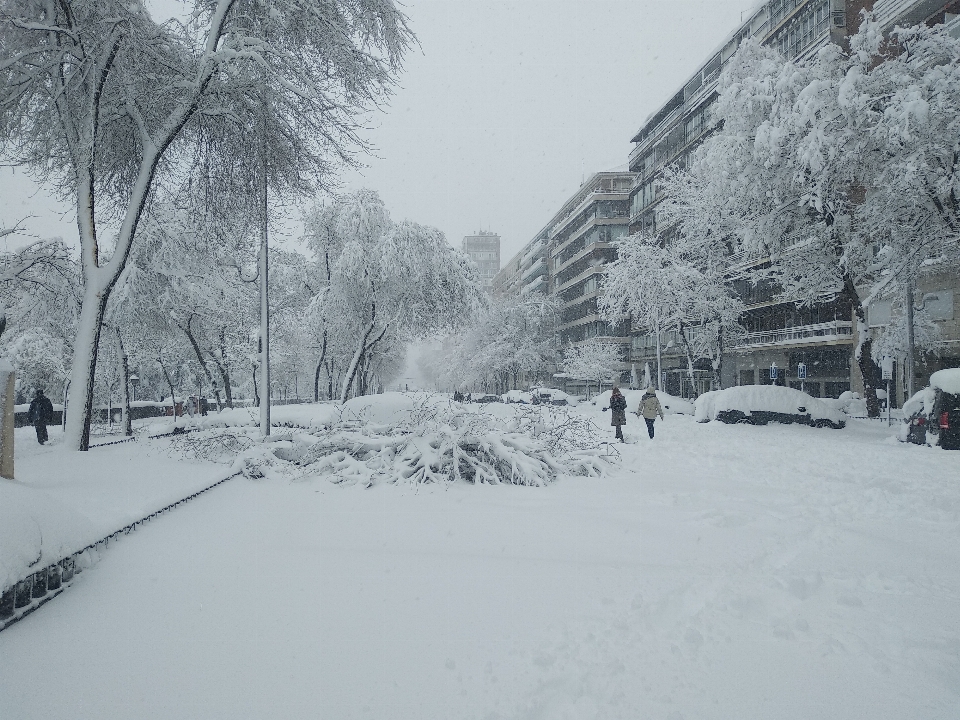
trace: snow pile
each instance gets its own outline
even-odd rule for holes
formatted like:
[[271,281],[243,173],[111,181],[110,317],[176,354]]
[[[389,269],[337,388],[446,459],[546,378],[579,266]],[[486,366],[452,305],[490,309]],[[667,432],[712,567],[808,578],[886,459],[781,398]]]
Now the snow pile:
[[769,413],[779,416],[799,416],[813,423],[825,421],[842,427],[846,419],[844,414],[825,402],[795,389],[778,386],[763,385],[733,387],[723,390],[705,393],[698,398],[695,405],[695,417],[698,422],[705,422],[718,419],[721,413],[736,412],[748,417],[758,413]]
[[252,427],[212,429],[182,436],[174,442],[186,457],[219,462],[237,462],[249,478],[280,474],[301,478],[324,475],[337,484],[424,483],[459,482],[540,486],[562,475],[599,476],[605,473],[606,462],[602,457],[603,441],[598,427],[586,417],[555,406],[502,406],[492,413],[487,407],[457,404],[440,395],[409,396],[397,392],[354,399],[344,405],[341,419],[321,428],[314,422],[293,432],[277,434],[262,442]]
[[866,413],[866,406],[865,402],[858,393],[851,391],[843,391],[838,398],[822,398],[822,401],[834,409],[849,415],[858,415]]
[[0,590],[4,590],[31,574],[83,549],[100,538],[96,528],[87,518],[46,493],[6,479],[0,479]]
[[960,368],[952,368],[938,371],[933,374],[930,379],[930,386],[952,395],[960,395]]
[[[670,395],[657,390],[656,394],[665,414],[675,414],[694,415],[694,403],[690,401]],[[627,390],[622,392],[627,402],[627,411],[636,413],[645,393],[639,390]],[[590,399],[592,404],[608,409],[612,392],[606,391]]]

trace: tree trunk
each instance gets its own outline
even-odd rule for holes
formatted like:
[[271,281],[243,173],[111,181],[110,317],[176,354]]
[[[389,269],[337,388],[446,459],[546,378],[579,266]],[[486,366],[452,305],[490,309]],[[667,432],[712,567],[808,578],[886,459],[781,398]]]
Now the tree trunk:
[[315,373],[314,392],[314,400],[315,402],[319,401],[319,388],[320,372],[325,360],[327,344],[327,330],[325,329],[323,333],[323,339],[321,353],[316,365]]
[[121,359],[122,375],[122,422],[123,434],[128,437],[133,435],[132,426],[132,420],[130,404],[129,381],[129,365],[128,356],[125,350],[120,333],[119,328],[116,328],[116,334],[119,351]]
[[881,385],[881,374],[879,368],[871,357],[872,340],[869,336],[869,329],[866,317],[866,312],[852,279],[844,273],[844,292],[851,304],[857,325],[858,344],[856,351],[857,364],[864,384],[864,395],[868,417],[880,417],[880,404],[876,392],[877,388]]
[[[857,322],[858,345],[856,352],[857,363],[864,383],[864,397],[866,402],[868,417],[880,417],[880,408],[876,391],[881,382],[879,369],[871,358],[872,341],[869,337],[869,328],[864,307],[852,277],[846,270],[842,270],[843,289],[840,294],[846,296]],[[835,219],[832,213],[827,213],[824,219],[832,234],[833,246],[839,267],[843,268],[845,251],[835,231]]]
[[[221,327],[219,333],[219,346],[220,356],[219,360],[213,351],[208,351],[210,358],[217,367],[220,374],[223,385],[226,407],[233,408],[232,392],[229,368],[226,351],[225,328]],[[217,397],[219,404],[219,394]],[[223,409],[218,406],[218,410]]]
[[661,358],[661,329],[659,319],[656,323],[655,331],[656,335],[656,356],[657,376],[655,386],[659,391],[665,391],[665,387],[661,387],[662,381]]
[[162,360],[162,356],[158,356],[158,362],[161,368],[170,390],[172,407],[172,414],[175,423],[177,418],[176,409],[175,392],[173,383],[169,373],[166,368]]
[[89,447],[96,365],[103,318],[105,312],[109,291],[96,291],[93,281],[85,282],[85,288],[78,326],[70,382],[71,397],[70,402],[72,412],[68,415],[65,431],[65,444],[72,449],[87,451]]
[[868,417],[880,417],[880,403],[876,393],[876,388],[882,384],[881,374],[877,365],[873,360],[871,354],[873,339],[869,338],[859,344],[858,366],[863,379],[865,392],[864,393]]
[[713,360],[715,389],[719,390],[723,389],[722,384],[723,343],[723,333],[722,328],[717,331],[717,354],[715,360]]
[[359,364],[366,345],[367,340],[372,332],[375,320],[371,319],[359,342],[353,358],[349,366],[341,389],[340,402],[344,403],[352,386],[357,373]]
[[694,363],[692,347],[686,334],[685,327],[683,322],[678,322],[678,334],[682,339],[687,360],[687,372],[691,387],[691,392],[694,398],[698,395],[694,379]]
[[[191,323],[194,316],[190,315],[185,326],[177,324],[186,335],[194,351],[201,369],[206,377],[210,386],[214,389],[218,410],[221,406],[221,397],[219,389],[217,388],[212,375],[204,360],[202,351],[197,340],[192,331]],[[198,405],[199,403],[199,395],[198,397]]]

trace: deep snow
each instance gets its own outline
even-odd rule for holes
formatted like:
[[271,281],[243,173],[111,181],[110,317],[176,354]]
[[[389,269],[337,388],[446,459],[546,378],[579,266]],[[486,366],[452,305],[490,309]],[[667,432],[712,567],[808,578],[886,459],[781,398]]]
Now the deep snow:
[[[0,635],[0,717],[205,718],[658,718],[955,718],[960,707],[960,453],[897,443],[883,424],[852,419],[845,430],[827,433],[806,426],[697,424],[692,417],[673,415],[658,423],[656,441],[640,438],[640,422],[629,423],[620,466],[604,478],[566,478],[541,488],[507,486],[335,486],[324,480],[233,480],[117,542],[66,593]],[[149,468],[172,460],[151,440],[135,455],[124,445],[95,451],[110,468],[127,463],[164,484]],[[76,503],[123,505],[122,484],[74,491],[67,477],[46,491]],[[183,476],[223,470],[195,463],[181,465]],[[613,435],[599,406],[580,407]],[[63,454],[60,469],[76,457]]]

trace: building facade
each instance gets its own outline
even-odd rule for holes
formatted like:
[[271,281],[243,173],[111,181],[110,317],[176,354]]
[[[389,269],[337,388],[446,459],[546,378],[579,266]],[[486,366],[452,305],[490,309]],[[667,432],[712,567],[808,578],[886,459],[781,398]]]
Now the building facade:
[[492,282],[500,269],[500,236],[494,233],[482,230],[473,235],[465,236],[462,242],[461,248],[478,267],[483,286],[488,291],[492,290]]
[[[677,93],[648,119],[634,136],[628,167],[637,177],[630,195],[630,231],[657,235],[668,242],[671,229],[658,220],[658,209],[664,198],[661,181],[666,166],[686,167],[693,151],[718,127],[712,109],[717,99],[718,77],[745,38],[753,37],[792,58],[811,56],[829,42],[841,43],[859,27],[861,10],[872,10],[886,32],[898,25],[945,23],[951,32],[960,32],[960,2],[939,0],[771,0],[757,8],[698,69]],[[856,339],[851,309],[833,300],[805,310],[775,300],[776,287],[748,283],[746,275],[757,263],[745,263],[733,269],[731,284],[748,306],[742,322],[748,333],[731,349],[722,369],[723,386],[777,382],[799,387],[816,396],[836,397],[845,390],[862,390],[863,384],[853,356]],[[661,338],[665,390],[675,395],[690,396],[709,390],[714,373],[708,360],[698,361],[691,384],[678,338],[666,332]],[[938,366],[960,364],[952,320],[956,316],[951,308],[942,330],[947,341],[937,363],[919,363],[915,386],[919,388]],[[635,363],[650,363],[655,355],[656,339],[639,330],[632,335],[629,359]],[[958,285],[956,268],[929,280],[939,298]],[[801,363],[808,375],[804,381],[797,376]],[[903,380],[898,400],[902,402]]]
[[[627,234],[629,219],[629,195],[634,183],[634,173],[627,171],[597,172],[589,177],[540,231],[505,265],[492,282],[495,293],[522,297],[534,292],[558,298],[560,315],[557,330],[557,344],[561,348],[581,343],[595,337],[600,337],[623,346],[624,362],[621,369],[628,374],[630,367],[626,358],[630,338],[627,328],[612,328],[600,319],[597,309],[600,281],[606,264],[615,258],[614,242]],[[568,392],[578,393],[581,389],[577,381],[560,382]]]

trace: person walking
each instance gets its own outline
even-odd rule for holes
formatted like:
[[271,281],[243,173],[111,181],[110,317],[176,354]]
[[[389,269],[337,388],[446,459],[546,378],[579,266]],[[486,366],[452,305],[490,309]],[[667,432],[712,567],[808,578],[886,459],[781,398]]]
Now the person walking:
[[625,442],[622,432],[622,427],[626,422],[626,412],[627,404],[626,400],[618,387],[613,387],[610,403],[610,407],[612,415],[611,421],[611,425],[616,427],[616,433],[615,437],[621,442]]
[[28,411],[28,420],[34,425],[37,435],[38,443],[42,445],[48,441],[47,424],[52,422],[53,414],[53,407],[51,401],[46,397],[41,389],[37,389]]
[[654,438],[654,425],[656,417],[659,413],[661,420],[664,419],[663,410],[657,397],[654,387],[648,387],[641,401],[638,411],[643,417],[646,423],[650,440]]

